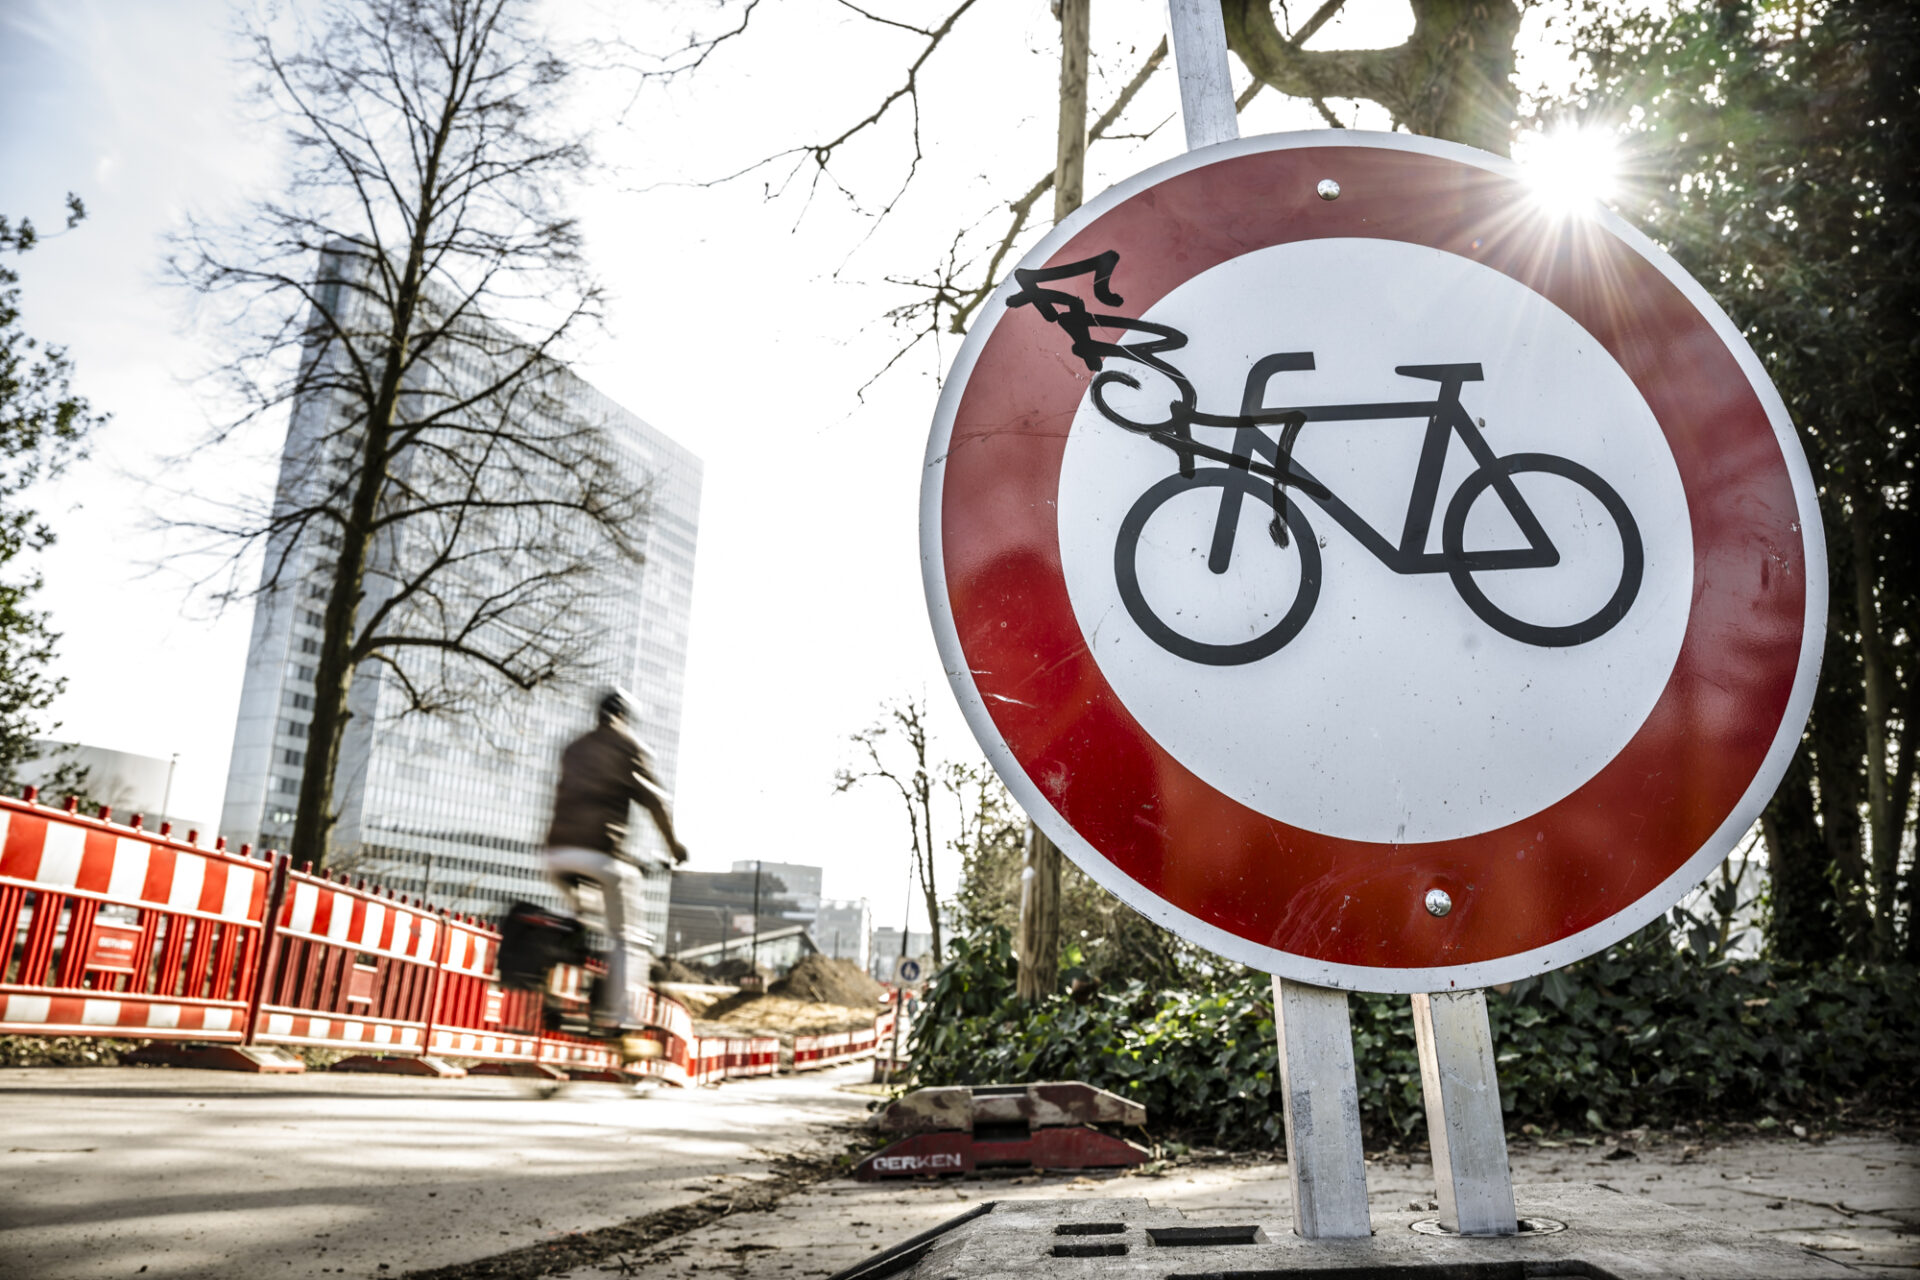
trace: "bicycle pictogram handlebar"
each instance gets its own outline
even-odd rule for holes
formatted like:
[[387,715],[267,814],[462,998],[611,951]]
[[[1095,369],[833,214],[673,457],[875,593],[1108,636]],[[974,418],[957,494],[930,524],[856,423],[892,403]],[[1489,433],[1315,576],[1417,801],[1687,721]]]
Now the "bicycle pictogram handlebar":
[[[1111,283],[1120,255],[1110,250],[1090,259],[1042,269],[1017,268],[1008,308],[1028,306],[1069,336],[1072,352],[1097,374],[1088,392],[1103,419],[1173,450],[1179,470],[1144,492],[1122,520],[1115,550],[1115,579],[1130,616],[1155,643],[1182,658],[1209,665],[1239,665],[1269,656],[1288,644],[1311,616],[1321,585],[1320,543],[1289,489],[1312,500],[1387,568],[1399,574],[1446,573],[1464,603],[1494,631],[1542,648],[1584,644],[1612,630],[1632,607],[1644,574],[1644,549],[1637,525],[1619,493],[1591,470],[1565,457],[1537,452],[1497,455],[1459,399],[1463,385],[1485,379],[1476,362],[1396,366],[1397,376],[1440,384],[1432,399],[1267,407],[1268,392],[1277,375],[1314,369],[1312,352],[1275,352],[1253,363],[1237,415],[1202,411],[1194,384],[1167,356],[1188,346],[1188,336],[1172,326],[1090,309],[1079,295],[1052,285],[1090,276],[1094,300],[1109,308],[1124,305]],[[1138,546],[1148,520],[1174,497],[1210,486],[1221,490],[1206,562],[1211,573],[1224,574],[1231,565],[1242,504],[1249,495],[1272,507],[1269,533],[1276,547],[1298,549],[1300,578],[1293,602],[1278,622],[1252,639],[1226,644],[1197,640],[1176,630],[1153,610],[1139,584]],[[1621,540],[1621,577],[1607,600],[1594,614],[1573,623],[1541,624],[1520,619],[1492,602],[1472,576],[1477,573],[1553,568],[1561,554],[1513,479],[1528,472],[1559,476],[1592,495],[1605,510]],[[1396,542],[1378,531],[1294,458],[1295,445],[1307,423],[1425,419],[1427,426],[1403,527]],[[1476,500],[1491,489],[1525,538],[1527,546],[1469,551],[1465,547],[1467,521]],[[1119,410],[1110,397],[1115,385],[1144,394],[1142,379],[1113,361],[1128,362],[1163,377],[1172,387],[1164,418],[1139,419]],[[1441,523],[1441,551],[1427,551],[1447,452],[1457,434],[1476,464],[1448,501]],[[1232,430],[1227,449],[1194,438],[1196,427]],[[1099,331],[1140,336],[1133,341],[1102,338]]]

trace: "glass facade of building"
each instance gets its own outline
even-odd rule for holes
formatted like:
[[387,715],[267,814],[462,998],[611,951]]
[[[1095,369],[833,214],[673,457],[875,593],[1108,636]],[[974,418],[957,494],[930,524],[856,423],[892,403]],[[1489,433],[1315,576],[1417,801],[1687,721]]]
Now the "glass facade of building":
[[[638,565],[608,553],[566,614],[571,634],[587,637],[562,679],[524,693],[500,681],[478,685],[459,716],[412,712],[402,669],[369,660],[355,672],[334,794],[340,817],[334,839],[335,865],[451,910],[492,917],[516,899],[558,905],[542,871],[540,855],[562,746],[591,725],[597,693],[612,683],[629,689],[662,784],[671,792],[676,780],[702,474],[700,459],[562,367],[547,368],[534,407],[514,410],[599,430],[600,451],[624,483],[649,485],[649,516],[633,534],[644,550]],[[258,596],[221,825],[227,839],[283,848],[289,837],[304,764],[320,629],[330,577],[324,570],[338,547],[320,525],[267,547],[269,578],[281,563],[277,587]],[[340,442],[353,439],[338,398],[315,395],[295,402],[275,502],[284,509],[338,475]],[[658,952],[665,935],[670,879],[664,845],[643,813],[635,812],[633,851],[644,867],[646,906],[640,922]],[[473,555],[457,590],[481,597],[526,571],[511,559],[529,553],[495,528],[471,538]],[[433,368],[443,398],[484,384],[494,373],[470,351]],[[558,524],[555,538],[582,542],[559,552],[593,552],[601,535],[582,524]],[[363,617],[405,576],[370,573]],[[418,550],[401,541],[373,552],[398,564],[418,562]],[[516,481],[532,491],[568,480],[521,469]]]

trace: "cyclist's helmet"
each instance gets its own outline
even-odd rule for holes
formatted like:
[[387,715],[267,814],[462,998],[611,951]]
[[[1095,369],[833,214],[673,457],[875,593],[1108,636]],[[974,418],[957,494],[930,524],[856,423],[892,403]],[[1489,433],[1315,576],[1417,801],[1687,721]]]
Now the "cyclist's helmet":
[[604,692],[598,704],[597,712],[598,722],[603,725],[611,724],[617,721],[632,724],[634,716],[634,709],[630,697],[623,688],[615,687]]

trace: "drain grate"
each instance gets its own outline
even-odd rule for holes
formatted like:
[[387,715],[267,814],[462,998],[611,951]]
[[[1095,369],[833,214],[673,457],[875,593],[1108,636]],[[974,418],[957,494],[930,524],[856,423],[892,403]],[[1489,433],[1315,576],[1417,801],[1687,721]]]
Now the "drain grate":
[[1148,1228],[1147,1233],[1153,1244],[1162,1247],[1196,1247],[1250,1245],[1265,1242],[1261,1229],[1254,1225],[1226,1225],[1222,1226],[1184,1226]]

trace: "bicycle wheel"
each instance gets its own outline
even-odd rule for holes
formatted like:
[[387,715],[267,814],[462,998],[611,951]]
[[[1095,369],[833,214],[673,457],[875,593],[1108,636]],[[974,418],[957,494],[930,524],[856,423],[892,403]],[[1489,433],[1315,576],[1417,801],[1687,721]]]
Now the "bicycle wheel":
[[[1275,510],[1291,535],[1289,540],[1300,556],[1299,583],[1287,612],[1273,627],[1247,640],[1227,644],[1196,640],[1179,632],[1155,613],[1141,589],[1137,565],[1140,539],[1150,518],[1170,499],[1196,489],[1237,487],[1273,508],[1276,496],[1271,483],[1235,468],[1202,468],[1190,477],[1173,474],[1151,487],[1138,499],[1122,521],[1115,549],[1115,574],[1122,600],[1135,623],[1159,646],[1194,663],[1217,666],[1241,665],[1262,659],[1280,650],[1302,629],[1316,605],[1321,583],[1320,546],[1303,512],[1288,498],[1281,497],[1285,510]],[[1265,543],[1258,547],[1242,547],[1242,554],[1259,554],[1270,549]],[[1194,561],[1197,571],[1206,567],[1205,551]]]
[[[1519,641],[1543,647],[1568,647],[1585,643],[1607,633],[1626,615],[1637,595],[1644,573],[1644,546],[1636,523],[1620,495],[1594,472],[1566,458],[1548,454],[1520,453],[1500,457],[1468,477],[1449,503],[1442,529],[1443,546],[1449,558],[1466,558],[1464,543],[1466,522],[1475,500],[1498,480],[1532,472],[1555,475],[1582,488],[1598,500],[1612,520],[1621,542],[1621,576],[1610,597],[1595,613],[1577,622],[1552,626],[1528,622],[1500,609],[1481,589],[1473,577],[1474,572],[1515,572],[1514,568],[1496,570],[1461,568],[1450,570],[1450,578],[1463,601],[1479,617],[1498,632]],[[1558,563],[1557,551],[1554,562],[1537,567],[1549,568]]]

